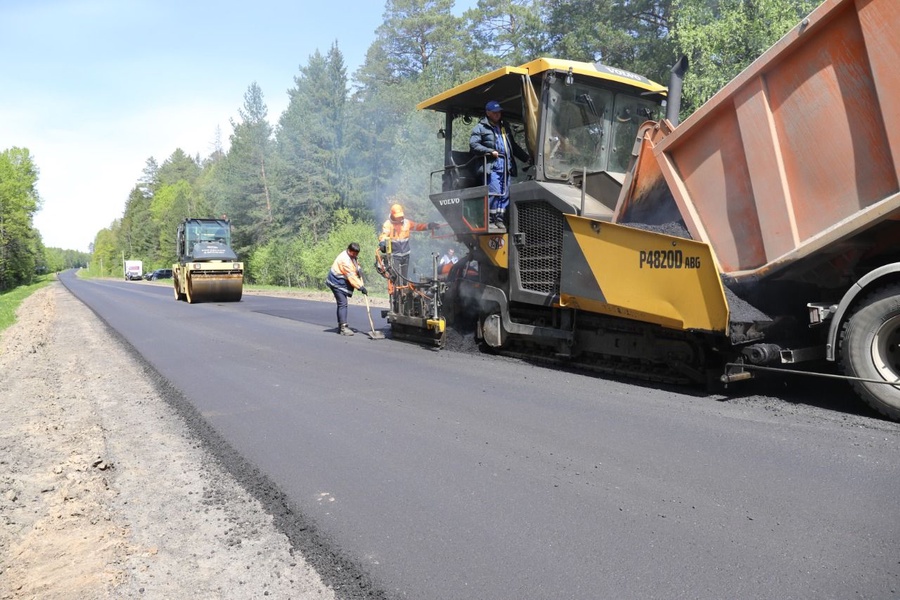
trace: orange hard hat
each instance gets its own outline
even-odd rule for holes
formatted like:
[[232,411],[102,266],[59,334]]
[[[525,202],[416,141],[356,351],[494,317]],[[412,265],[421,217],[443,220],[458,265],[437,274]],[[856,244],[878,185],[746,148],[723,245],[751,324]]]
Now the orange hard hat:
[[404,218],[404,214],[403,207],[399,204],[396,203],[391,206],[390,211],[390,216],[392,220],[401,220]]

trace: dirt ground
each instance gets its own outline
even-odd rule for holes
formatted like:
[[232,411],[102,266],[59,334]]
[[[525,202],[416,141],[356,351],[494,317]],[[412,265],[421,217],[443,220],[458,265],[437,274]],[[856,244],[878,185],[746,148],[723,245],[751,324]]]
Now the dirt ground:
[[[271,516],[226,473],[190,435],[183,421],[157,393],[148,372],[117,343],[94,314],[56,282],[30,296],[17,311],[17,322],[0,337],[0,599],[190,598],[290,598],[325,600],[336,596],[275,527]],[[299,294],[303,297],[333,301],[330,294]]]

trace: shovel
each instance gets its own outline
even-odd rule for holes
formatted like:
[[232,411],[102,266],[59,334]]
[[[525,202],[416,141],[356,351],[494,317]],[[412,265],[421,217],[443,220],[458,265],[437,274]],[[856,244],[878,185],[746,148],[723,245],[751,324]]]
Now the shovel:
[[369,302],[367,293],[363,295],[365,301],[368,318],[370,323],[371,331],[369,335],[371,339],[376,340],[384,339],[384,335],[379,331],[375,330],[373,321],[371,315]]

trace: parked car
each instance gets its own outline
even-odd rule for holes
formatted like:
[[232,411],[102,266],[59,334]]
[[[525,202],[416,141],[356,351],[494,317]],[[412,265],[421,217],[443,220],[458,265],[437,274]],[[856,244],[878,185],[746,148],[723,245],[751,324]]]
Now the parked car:
[[146,272],[142,277],[144,280],[148,280],[149,281],[154,272],[152,271],[148,271],[150,272]]
[[158,269],[154,271],[150,274],[149,280],[168,279],[172,278],[172,269],[168,268],[164,269]]

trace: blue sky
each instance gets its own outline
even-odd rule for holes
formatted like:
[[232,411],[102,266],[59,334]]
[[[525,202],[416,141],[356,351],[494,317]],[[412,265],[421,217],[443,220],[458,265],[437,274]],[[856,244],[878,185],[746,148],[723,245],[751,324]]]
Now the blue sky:
[[[324,54],[336,41],[345,59],[349,77],[357,70],[383,19],[384,0],[251,0],[1,0],[0,5],[0,54],[5,58],[0,73],[0,151],[14,146],[28,148],[41,172],[37,188],[44,204],[33,220],[46,246],[87,251],[97,232],[122,216],[127,197],[151,155],[161,164],[177,148],[204,158],[212,152],[218,126],[225,147],[248,86],[255,80],[262,89],[272,123],[287,106],[287,90],[294,86],[294,77],[317,49]],[[476,4],[476,0],[457,0],[456,15]]]

